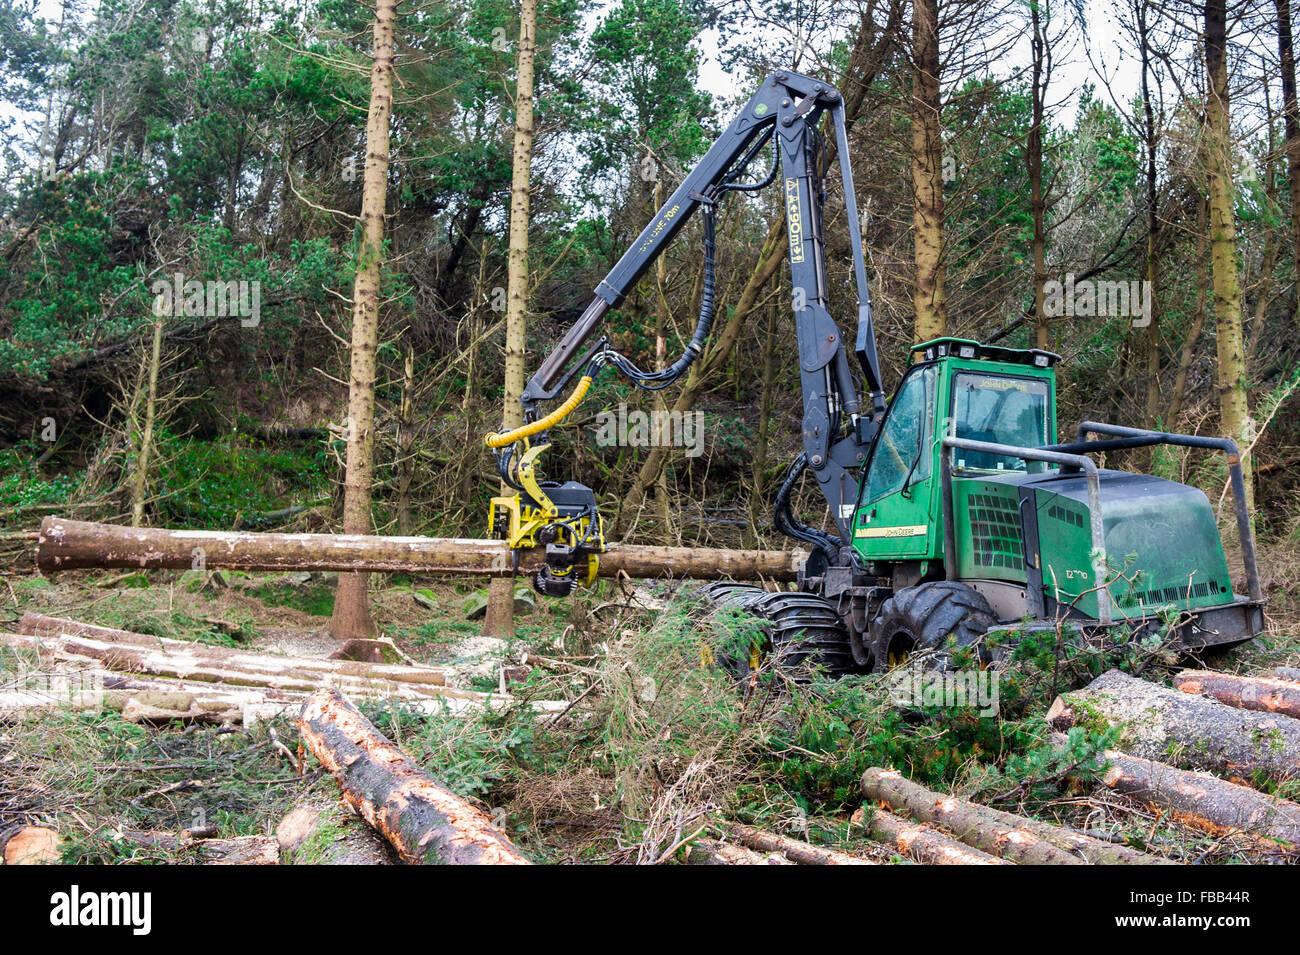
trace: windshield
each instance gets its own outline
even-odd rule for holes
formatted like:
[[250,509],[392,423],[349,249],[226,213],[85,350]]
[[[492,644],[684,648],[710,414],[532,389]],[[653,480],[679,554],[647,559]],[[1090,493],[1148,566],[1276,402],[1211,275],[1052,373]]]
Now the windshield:
[[[955,434],[959,438],[1025,447],[1038,447],[1048,443],[1048,382],[1042,379],[968,373],[960,373],[955,376],[953,387],[953,411]],[[1026,462],[1013,456],[975,452],[959,448],[954,450],[955,469],[996,471],[1001,470],[1026,471]],[[1036,472],[1046,469],[1043,462],[1028,462],[1029,470]]]

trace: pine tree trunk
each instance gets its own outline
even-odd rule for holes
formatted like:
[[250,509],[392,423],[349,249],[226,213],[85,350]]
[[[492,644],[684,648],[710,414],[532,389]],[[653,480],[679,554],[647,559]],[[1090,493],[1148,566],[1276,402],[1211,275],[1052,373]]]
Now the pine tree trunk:
[[[1150,291],[1150,310],[1146,316],[1145,343],[1146,370],[1145,421],[1147,427],[1156,428],[1160,395],[1160,344],[1158,311],[1156,307],[1158,284],[1158,241],[1159,237],[1157,160],[1158,140],[1149,82],[1150,66],[1150,51],[1147,19],[1148,7],[1144,0],[1139,4],[1138,22],[1142,76],[1141,83],[1144,117],[1144,133],[1146,156],[1146,195],[1147,233],[1145,267],[1145,280]],[[1154,449],[1147,459],[1153,459]]]
[[148,488],[148,472],[153,443],[157,403],[157,391],[161,354],[162,316],[155,316],[150,354],[148,361],[148,381],[145,402],[145,414],[133,476],[131,526],[143,527],[145,506]]
[[1030,184],[1030,200],[1033,232],[1032,247],[1034,274],[1034,296],[1036,348],[1049,350],[1051,340],[1049,322],[1045,306],[1045,288],[1047,280],[1045,254],[1045,219],[1046,199],[1043,188],[1043,142],[1042,131],[1045,107],[1044,102],[1050,71],[1046,39],[1039,4],[1030,4],[1032,32],[1032,119],[1027,142],[1026,159]]
[[914,339],[919,342],[944,335],[946,331],[945,267],[943,260],[943,144],[940,119],[940,71],[937,0],[914,0],[913,27],[912,172],[914,195],[914,254],[915,276],[914,296],[915,322]]
[[[1300,283],[1300,105],[1297,101],[1297,89],[1291,18],[1290,0],[1275,0],[1282,87],[1288,173],[1291,186],[1290,193],[1294,264],[1294,279]],[[1300,323],[1300,294],[1297,298],[1297,322]]]
[[399,536],[408,536],[411,532],[412,521],[411,512],[411,489],[414,478],[413,450],[414,446],[414,347],[408,343],[404,364],[403,385],[401,396],[398,422],[397,463],[398,484],[397,493],[397,531]]
[[[523,424],[520,399],[524,387],[528,290],[528,233],[530,210],[530,181],[534,131],[533,112],[535,37],[537,11],[536,0],[521,0],[519,48],[517,58],[516,122],[514,130],[507,291],[503,427],[507,431]],[[514,581],[510,578],[496,578],[490,583],[484,630],[487,635],[506,636],[514,633]],[[513,493],[503,485],[502,494]]]
[[1218,365],[1218,385],[1222,434],[1237,442],[1242,451],[1248,506],[1253,513],[1253,475],[1246,451],[1253,437],[1253,426],[1249,415],[1240,290],[1234,220],[1234,194],[1227,63],[1226,0],[1207,0],[1205,7],[1205,42],[1208,91],[1206,110],[1209,208]]
[[[354,278],[347,437],[343,511],[343,533],[368,535],[373,529],[370,507],[373,464],[373,431],[379,301],[388,169],[396,0],[376,0],[370,97],[366,137],[367,149],[361,207],[362,230]],[[375,630],[368,606],[368,575],[359,573],[340,573],[329,631],[339,641],[372,636]]]

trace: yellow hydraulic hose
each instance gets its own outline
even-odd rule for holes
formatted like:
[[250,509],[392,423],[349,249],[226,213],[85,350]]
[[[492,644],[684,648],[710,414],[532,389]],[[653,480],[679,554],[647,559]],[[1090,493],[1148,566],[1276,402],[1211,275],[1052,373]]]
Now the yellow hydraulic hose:
[[566,400],[546,416],[505,433],[490,433],[484,437],[485,443],[489,448],[498,449],[547,430],[558,424],[572,412],[582,400],[593,381],[592,375],[584,375]]

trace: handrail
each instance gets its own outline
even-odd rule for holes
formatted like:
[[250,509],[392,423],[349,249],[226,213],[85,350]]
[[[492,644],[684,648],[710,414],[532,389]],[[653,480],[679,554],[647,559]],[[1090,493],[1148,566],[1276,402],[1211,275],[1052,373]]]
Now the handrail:
[[[1161,432],[1104,423],[1085,421],[1079,425],[1076,442],[1045,446],[1044,450],[1076,454],[1135,448],[1162,444],[1223,451],[1227,456],[1234,506],[1249,594],[1253,601],[1263,602],[1264,598],[1258,570],[1255,543],[1246,499],[1244,477],[1238,445],[1232,439]],[[1089,441],[1086,437],[1090,433],[1114,436],[1112,440]]]

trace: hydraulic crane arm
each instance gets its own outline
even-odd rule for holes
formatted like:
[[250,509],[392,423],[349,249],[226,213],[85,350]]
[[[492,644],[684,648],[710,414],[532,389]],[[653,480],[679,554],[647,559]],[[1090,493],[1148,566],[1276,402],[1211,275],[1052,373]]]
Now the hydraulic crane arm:
[[[781,70],[768,78],[595,289],[591,302],[526,385],[522,397],[525,425],[512,431],[487,436],[488,446],[503,450],[503,477],[538,501],[532,469],[537,447],[514,456],[510,446],[544,433],[574,409],[600,368],[611,364],[643,388],[662,388],[676,380],[702,351],[713,317],[713,208],[728,191],[756,191],[779,179],[785,213],[803,401],[803,455],[795,462],[778,497],[777,520],[781,530],[830,550],[848,544],[857,480],[852,471],[862,465],[885,405],[877,356],[848,145],[843,100],[838,92],[817,79]],[[607,311],[621,303],[695,212],[704,211],[705,279],[697,328],[683,355],[670,368],[647,374],[610,348],[604,337],[589,345]],[[851,374],[847,348],[828,310],[822,220],[824,162],[818,125],[828,114],[836,139],[857,298],[856,358],[870,399],[865,412]],[[804,467],[813,471],[839,528],[838,541],[797,523],[787,506],[790,490]],[[750,163],[771,142],[774,155],[770,173],[758,183],[740,181]],[[566,401],[543,417],[538,405],[559,397],[579,371],[582,377]],[[543,493],[543,510],[553,509]]]

